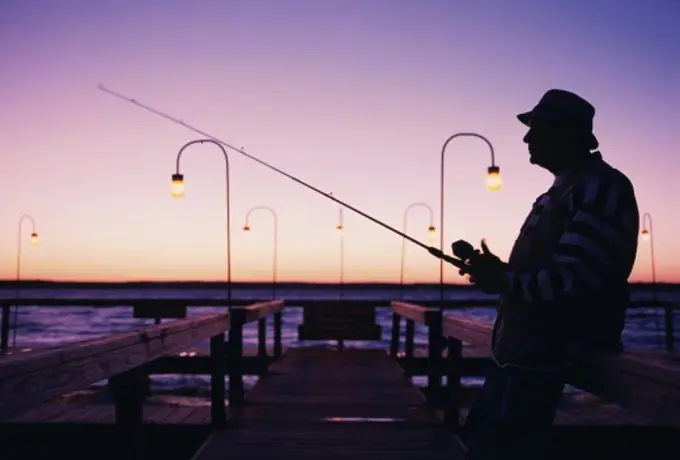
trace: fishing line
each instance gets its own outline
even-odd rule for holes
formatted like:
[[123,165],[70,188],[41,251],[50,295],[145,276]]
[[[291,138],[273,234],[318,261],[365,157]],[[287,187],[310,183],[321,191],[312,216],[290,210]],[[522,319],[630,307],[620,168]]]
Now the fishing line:
[[99,84],[98,89],[104,92],[168,120],[214,141],[235,152],[239,153],[256,162],[292,180],[354,212],[413,243],[427,250],[431,254],[461,268],[464,266],[461,262],[445,254],[437,248],[429,246],[360,210],[336,198],[314,186],[246,152],[242,149],[234,146],[196,127],[189,124],[182,120],[140,102],[134,98],[122,94],[107,88],[103,85]]

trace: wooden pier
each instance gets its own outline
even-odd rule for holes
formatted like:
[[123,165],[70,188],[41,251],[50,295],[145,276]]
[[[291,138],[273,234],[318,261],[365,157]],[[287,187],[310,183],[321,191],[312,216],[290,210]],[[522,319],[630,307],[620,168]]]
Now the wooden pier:
[[229,428],[214,431],[195,456],[195,460],[214,460],[224,458],[226,453],[240,459],[294,459],[315,460],[322,457],[334,460],[354,458],[419,459],[452,459],[456,451],[455,440],[450,431],[442,425],[421,394],[405,378],[397,363],[381,350],[368,350],[296,349],[286,354],[281,362],[274,365],[271,373],[258,383],[248,396],[246,405],[235,412]]
[[[51,459],[61,454],[74,458],[184,459],[207,460],[227,458],[250,459],[463,459],[463,451],[455,433],[474,394],[460,384],[462,375],[481,376],[489,364],[491,325],[456,314],[443,314],[440,309],[392,301],[391,343],[388,349],[284,348],[281,341],[283,301],[269,301],[235,308],[222,314],[183,319],[52,349],[13,354],[0,358],[0,457],[4,459]],[[634,451],[655,458],[679,458],[680,433],[680,355],[668,351],[632,350],[618,355],[598,356],[573,368],[568,383],[587,392],[566,396],[556,419],[554,437],[542,441],[560,443],[563,459],[595,451],[615,454]],[[210,400],[197,404],[162,401],[149,394],[147,375],[160,373],[193,373],[210,375]],[[375,316],[350,313],[337,324],[319,314],[309,315],[300,331],[321,340],[376,340]],[[89,402],[63,396],[108,379],[104,398]],[[243,325],[257,322],[259,347],[249,351],[243,347]],[[416,323],[428,328],[428,347],[416,347],[414,340]],[[245,392],[244,375],[260,376],[252,390]],[[267,346],[267,317],[273,316],[273,338]],[[426,375],[425,388],[413,386],[412,376]],[[343,303],[334,302],[328,315],[336,319]],[[211,343],[207,349],[196,345],[207,340]],[[400,327],[405,320],[403,341]]]

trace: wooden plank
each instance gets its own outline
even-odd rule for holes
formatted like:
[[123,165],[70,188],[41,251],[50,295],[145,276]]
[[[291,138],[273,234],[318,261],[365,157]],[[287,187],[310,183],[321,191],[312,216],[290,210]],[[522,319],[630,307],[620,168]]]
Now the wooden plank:
[[[59,404],[60,412],[54,417],[53,417],[43,421],[47,423],[73,423],[73,420],[85,419],[86,415],[97,405],[83,403],[85,404]],[[29,417],[24,419],[26,423],[34,423],[34,419],[31,417],[31,413],[29,412]],[[46,404],[42,407],[51,405],[53,404]],[[113,408],[110,414],[114,413]],[[10,422],[14,422],[17,420],[13,420]]]
[[445,315],[443,318],[443,323],[442,327],[444,335],[448,337],[452,337],[468,343],[473,347],[491,352],[491,348],[493,325],[483,321],[475,320],[457,315]]
[[281,300],[275,300],[273,301],[268,301],[256,303],[243,308],[245,312],[245,323],[249,323],[261,319],[278,312],[282,311],[284,307],[284,302]]
[[[152,423],[167,425],[178,425],[193,424],[210,425],[210,406],[174,406],[154,405],[145,407],[145,419]],[[196,413],[200,414],[200,418],[192,418]]]
[[[383,419],[392,418],[405,424],[426,425],[437,425],[439,420],[433,413],[424,410],[418,405],[406,405],[399,407],[377,404],[337,404],[305,405],[303,410],[272,410],[272,406],[252,404],[234,411],[232,427],[244,427],[258,425],[280,425],[291,421],[303,429],[306,424],[314,424],[328,417],[347,418],[358,417]],[[583,394],[571,395],[565,394],[564,400],[560,405],[555,422],[556,426],[596,426],[655,425],[654,420],[605,401],[593,395]],[[49,403],[5,422],[29,424],[43,423],[94,424],[114,424],[114,409],[111,404]],[[208,406],[183,406],[164,404],[149,404],[144,406],[145,422],[167,425],[201,424],[207,426],[210,422],[210,410]],[[463,406],[461,422],[469,410]]]
[[35,409],[21,414],[13,418],[10,422],[19,423],[43,423],[53,419],[57,418],[63,414],[67,407],[65,404],[46,404]]
[[153,326],[134,332],[118,334],[101,338],[79,342],[61,348],[53,349],[19,358],[12,357],[0,361],[0,419],[6,418],[19,411],[36,406],[45,401],[61,394],[83,388],[151,361],[167,353],[192,343],[224,332],[229,326],[229,314],[218,314]]
[[592,394],[573,394],[571,395],[564,395],[563,400],[560,404],[554,425],[559,426],[615,426],[652,425],[655,423],[649,418],[625,409],[615,404],[609,403],[602,399]]
[[680,386],[680,354],[676,351],[671,351],[652,349],[634,349],[627,350],[617,357],[616,361],[610,361],[609,366],[616,366],[618,369],[636,374],[645,375],[660,381],[676,386]]
[[653,418],[659,423],[680,426],[680,385],[674,382],[674,377],[668,375],[669,369],[659,368],[658,362],[651,361],[646,363],[640,361],[638,357],[632,358],[630,353],[624,353],[619,356],[597,356],[574,367],[570,372],[568,380],[572,385],[599,396],[606,400],[614,402],[622,406]]
[[362,404],[353,402],[348,404],[314,404],[305,405],[304,410],[278,411],[272,411],[269,405],[250,404],[235,410],[233,416],[232,427],[241,427],[255,424],[260,425],[272,424],[279,425],[290,422],[302,425],[307,424],[315,424],[324,419],[334,417],[340,419],[359,418],[392,419],[419,424],[439,425],[440,421],[436,414],[427,411],[423,411],[419,405],[396,407],[388,405],[372,404]]
[[382,350],[290,349],[281,360],[283,374],[262,377],[246,398],[246,405],[234,411],[229,430],[215,432],[194,458],[198,460],[220,459],[229,456],[241,459],[275,458],[280,459],[356,458],[421,459],[457,459],[456,444],[449,430],[434,426],[433,412],[427,407],[421,394],[408,382],[399,366]]
[[[568,426],[573,427],[611,427],[634,426],[654,426],[655,422],[650,418],[628,410],[614,404],[608,403],[597,396],[586,394],[565,394],[556,414],[553,426],[558,427]],[[463,406],[460,413],[460,423],[463,425],[469,411],[469,406]]]
[[[140,331],[115,335],[81,342],[54,349],[49,349],[23,356],[12,356],[0,362],[0,418],[4,419],[61,394],[84,387],[153,361],[172,351],[180,350],[188,344],[223,333],[230,325],[230,315],[220,314],[151,327]],[[245,314],[257,317],[279,311],[283,304],[280,300],[256,305],[244,310]]]
[[214,432],[192,459],[197,460],[222,460],[226,458],[236,458],[240,460],[259,460],[264,459],[291,460],[316,460],[322,459],[339,460],[355,459],[424,460],[459,460],[463,458],[463,454],[449,430],[432,428],[422,429],[406,428],[394,423],[338,423],[320,422],[313,428],[306,426],[304,430],[294,423],[275,428],[252,430],[231,429]]
[[[629,409],[653,418],[661,423],[680,426],[680,358],[678,353],[639,351],[631,350],[616,355],[598,354],[581,362],[571,368],[568,377],[568,383]],[[478,347],[490,347],[493,327],[488,323],[455,315],[447,315],[444,319],[444,334],[470,343]]]
[[[5,421],[3,423],[38,424],[55,424],[59,423],[74,424],[115,424],[115,409],[113,404],[105,403],[88,404],[84,403],[46,403],[39,407],[28,411],[18,416]],[[198,406],[184,406],[168,404],[145,404],[144,409],[144,423],[171,425],[182,425],[191,424],[210,425],[210,408],[207,404]]]
[[[0,378],[4,379],[12,376],[68,363],[73,361],[87,359],[134,346],[156,350],[172,351],[178,346],[185,346],[214,334],[227,330],[229,326],[229,314],[216,314],[158,325],[150,326],[137,331],[110,335],[99,338],[77,342],[62,347],[49,349],[27,356],[14,356],[0,360]],[[164,347],[165,343],[171,346]]]
[[415,321],[415,322],[429,326],[441,321],[441,311],[418,305],[397,301],[391,301],[391,308],[393,313],[405,318]]

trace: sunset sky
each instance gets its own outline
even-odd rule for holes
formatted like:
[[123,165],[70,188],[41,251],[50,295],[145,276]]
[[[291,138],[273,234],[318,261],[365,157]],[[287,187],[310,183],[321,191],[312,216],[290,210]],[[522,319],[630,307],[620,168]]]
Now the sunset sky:
[[[505,184],[496,194],[483,187],[490,152],[478,139],[459,139],[448,145],[446,176],[445,241],[486,239],[492,249],[505,259],[534,198],[551,186],[551,174],[530,165],[517,113],[532,108],[546,90],[555,87],[576,91],[596,105],[595,128],[604,158],[630,176],[635,186],[641,212],[652,213],[658,281],[680,281],[680,221],[677,210],[680,132],[680,2],[672,0],[483,0],[246,0],[96,0],[3,0],[0,4],[0,142],[2,194],[0,201],[0,279],[15,277],[18,217],[25,212],[34,216],[41,239],[36,247],[29,246],[30,224],[24,226],[23,278],[70,280],[222,280],[225,275],[225,167],[221,152],[215,145],[193,145],[184,154],[181,168],[186,180],[186,197],[177,201],[168,193],[178,148],[198,135],[97,90],[99,83],[183,119],[401,229],[405,207],[416,201],[431,205],[438,228],[440,150],[447,137],[461,131],[475,131],[491,139]],[[252,213],[249,234],[242,233],[245,215],[252,206],[271,206],[279,216],[279,280],[338,281],[339,274],[338,205],[236,153],[230,153],[233,280],[271,280],[272,218],[265,211]],[[345,281],[398,281],[401,238],[347,210],[344,214]],[[438,281],[438,260],[409,242],[406,254],[406,281]],[[408,219],[408,234],[425,240],[429,218],[426,208],[415,208]],[[649,243],[641,242],[632,281],[650,280]],[[446,270],[447,281],[463,282],[454,267]]]

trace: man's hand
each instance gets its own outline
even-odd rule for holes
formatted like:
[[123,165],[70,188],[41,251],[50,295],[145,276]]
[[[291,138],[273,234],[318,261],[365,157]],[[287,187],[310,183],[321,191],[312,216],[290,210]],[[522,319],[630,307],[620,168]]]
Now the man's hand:
[[507,268],[507,264],[490,251],[484,239],[481,242],[482,251],[476,250],[467,261],[467,265],[458,272],[462,275],[469,274],[470,276],[469,281],[485,293],[500,293],[503,287],[503,273]]
[[429,247],[428,252],[436,257],[441,259],[457,267],[462,269],[465,265],[465,261],[461,259],[454,257],[448,256],[438,249],[434,247]]

